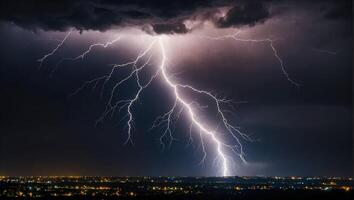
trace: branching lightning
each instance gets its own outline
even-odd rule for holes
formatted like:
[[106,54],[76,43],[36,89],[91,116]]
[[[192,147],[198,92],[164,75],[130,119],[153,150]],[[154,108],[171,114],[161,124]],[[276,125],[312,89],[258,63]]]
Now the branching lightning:
[[[167,63],[168,58],[164,43],[164,36],[158,36],[150,42],[148,46],[139,53],[135,58],[128,62],[121,64],[112,64],[109,72],[104,75],[85,82],[76,90],[69,95],[72,96],[77,94],[87,87],[91,86],[94,90],[99,85],[101,85],[101,98],[108,83],[112,81],[112,77],[116,71],[122,68],[129,68],[130,72],[120,80],[114,83],[108,97],[107,103],[101,116],[97,119],[96,124],[103,122],[107,116],[113,116],[117,109],[120,113],[125,108],[126,114],[121,120],[126,120],[127,132],[127,137],[125,144],[129,142],[133,143],[132,136],[132,132],[134,125],[134,107],[144,91],[158,77],[171,92],[174,98],[173,103],[168,111],[157,118],[151,127],[154,128],[164,126],[163,134],[161,134],[160,141],[162,148],[165,148],[164,138],[168,138],[170,147],[174,139],[171,126],[175,117],[179,117],[183,113],[187,115],[190,126],[189,144],[193,142],[192,131],[198,130],[203,153],[202,164],[207,156],[204,140],[214,145],[213,148],[217,155],[216,160],[220,167],[220,174],[223,176],[229,176],[233,174],[230,167],[236,157],[246,164],[244,149],[243,151],[242,141],[251,141],[250,137],[246,134],[240,131],[238,127],[231,125],[225,113],[226,111],[222,109],[223,105],[227,105],[231,102],[225,98],[220,98],[208,91],[197,89],[191,85],[179,83],[169,74]],[[221,122],[215,127],[210,127],[210,125],[203,121],[199,111],[205,109],[196,101],[191,101],[184,95],[183,91],[187,91],[204,98],[208,98],[216,109],[217,117]],[[239,31],[235,34],[218,37],[213,37],[203,36],[203,38],[214,40],[220,40],[231,39],[244,42],[267,42],[280,65],[283,74],[289,82],[299,88],[299,84],[292,80],[285,69],[284,63],[274,45],[274,40],[270,39],[243,39],[238,37]],[[121,86],[132,80],[137,87],[137,89],[132,97],[125,99],[115,100],[115,95]],[[58,65],[65,60],[75,60],[82,59],[95,48],[99,46],[105,48],[120,40],[120,37],[106,43],[96,43],[89,46],[87,50],[75,57],[71,58],[64,58],[59,61]],[[151,66],[151,60],[154,55],[156,47],[161,58],[159,64],[147,81],[142,81],[142,71]],[[50,56],[54,54],[61,47],[72,31],[70,31],[55,49],[38,60],[41,65]],[[224,141],[223,136],[231,136],[232,141]],[[223,131],[220,131],[221,126]]]
[[235,33],[230,35],[226,35],[218,37],[202,36],[202,38],[204,38],[212,40],[219,40],[232,39],[236,41],[245,42],[268,43],[272,51],[274,56],[277,60],[278,61],[283,74],[286,79],[297,88],[301,86],[301,85],[292,79],[287,71],[283,60],[279,55],[277,50],[274,45],[275,40],[273,39],[268,38],[262,39],[247,39],[239,38],[238,35],[240,34],[240,30]]
[[66,35],[63,39],[63,40],[59,42],[59,43],[52,51],[47,54],[46,54],[41,58],[37,60],[40,64],[40,68],[41,67],[44,61],[49,57],[55,54],[56,52],[64,43],[71,34],[73,30],[72,28]]
[[[75,57],[66,58],[62,58],[55,66],[51,73],[51,77],[54,74],[60,64],[65,61],[75,61],[80,59],[84,59],[86,56],[88,54],[94,49],[97,47],[107,48],[108,47],[114,44],[120,40],[121,38],[121,36],[117,36],[116,38],[112,40],[105,43],[96,43],[92,44],[83,52],[79,55]],[[63,43],[69,35],[69,33],[64,39],[62,42]],[[87,84],[88,84],[96,81],[88,81]]]
[[[224,149],[226,148],[230,149],[240,157],[242,161],[246,162],[243,157],[244,155],[241,144],[238,137],[235,134],[235,132],[243,137],[248,138],[247,136],[231,125],[230,125],[225,117],[223,112],[220,108],[220,103],[225,102],[222,100],[217,98],[210,93],[205,91],[196,89],[189,85],[184,85],[173,82],[169,77],[167,73],[166,64],[166,55],[163,43],[163,39],[159,37],[159,45],[161,49],[162,55],[162,59],[160,67],[162,74],[164,80],[173,92],[177,102],[180,103],[189,115],[192,125],[196,126],[201,132],[201,141],[203,141],[203,135],[208,136],[215,144],[218,155],[221,160],[222,164],[222,175],[226,176],[230,175],[228,167],[230,160],[229,162],[228,156],[224,153]],[[180,88],[186,88],[198,93],[206,95],[214,100],[217,107],[218,112],[222,118],[223,124],[236,140],[238,145],[230,145],[222,142],[218,137],[217,132],[208,130],[209,128],[207,127],[199,120],[194,108],[190,102],[189,104],[179,92]],[[176,106],[176,102],[168,113],[167,123],[170,124],[171,121],[170,118],[171,113],[173,113]],[[169,125],[167,127],[168,132],[172,132],[169,129]],[[204,144],[203,147],[204,150]]]

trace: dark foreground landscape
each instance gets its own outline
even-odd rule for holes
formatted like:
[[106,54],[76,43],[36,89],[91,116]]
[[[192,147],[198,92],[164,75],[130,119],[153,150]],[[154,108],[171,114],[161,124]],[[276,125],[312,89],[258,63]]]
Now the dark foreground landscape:
[[0,177],[0,197],[3,199],[23,198],[21,199],[33,198],[48,199],[242,199],[246,200],[261,199],[347,199],[353,199],[354,195],[353,190],[353,182],[352,178],[343,178],[333,177],[329,178],[309,177],[230,177],[226,178],[208,177],[75,177],[71,176],[69,177]]

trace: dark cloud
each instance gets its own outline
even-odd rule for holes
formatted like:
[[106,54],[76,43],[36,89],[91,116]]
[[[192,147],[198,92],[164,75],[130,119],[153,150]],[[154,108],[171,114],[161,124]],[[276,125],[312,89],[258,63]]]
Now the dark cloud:
[[332,7],[328,9],[328,10],[325,14],[325,16],[327,19],[338,20],[336,19],[352,20],[352,1],[346,0],[344,0],[340,3],[336,4]]
[[258,23],[261,23],[265,21],[271,16],[269,11],[267,7],[262,3],[258,2],[250,2],[243,5],[237,5],[232,8],[227,12],[226,16],[220,18],[216,20],[216,25],[221,28],[245,26],[245,25],[249,26],[253,26]]
[[[57,30],[62,31],[74,26],[77,30],[97,30],[104,31],[111,28],[123,26],[137,26],[141,27],[145,25],[154,24],[154,30],[156,26],[157,31],[166,32],[176,31],[176,33],[184,33],[186,29],[182,23],[171,23],[177,19],[184,19],[189,18],[196,14],[198,9],[211,8],[219,3],[214,0],[203,0],[189,1],[185,0],[173,1],[151,0],[153,1],[133,0],[112,1],[104,0],[100,1],[94,0],[83,1],[79,0],[68,1],[70,0],[56,1],[32,0],[8,1],[1,1],[0,15],[0,19],[4,21],[10,21],[24,28],[29,29]],[[225,3],[220,4],[225,6]]]
[[[72,27],[78,30],[96,30],[103,31],[114,28],[131,26],[141,28],[151,34],[171,34],[186,33],[195,28],[191,27],[186,28],[184,21],[188,20],[211,21],[219,28],[247,26],[251,27],[259,23],[262,23],[275,15],[275,12],[271,13],[269,8],[289,3],[296,4],[297,1],[284,1],[228,0],[173,0],[169,1],[163,0],[121,0],[117,1],[111,0],[54,0],[50,1],[44,0],[2,0],[0,3],[0,21],[8,21],[27,29],[34,30],[40,29],[47,30],[64,31]],[[331,19],[346,18],[351,17],[351,1],[328,1],[329,6],[324,17]],[[225,16],[220,17],[220,9],[229,9]],[[314,5],[317,3],[311,2],[306,3]]]
[[156,24],[152,25],[153,31],[158,34],[174,34],[172,33],[182,34],[187,33],[189,31],[186,26],[186,25],[181,22],[176,22],[178,23],[160,24]]
[[[85,1],[79,0],[48,1],[40,0],[32,0],[8,1],[1,1],[0,20],[10,21],[24,28],[34,30],[38,29],[63,31],[70,27],[74,27],[79,30],[97,30],[104,31],[111,28],[126,26],[135,26],[142,27],[151,26],[152,31],[158,34],[187,33],[188,31],[183,21],[189,19],[196,19],[197,16],[206,13],[210,13],[199,19],[206,20],[212,20],[213,14],[218,13],[218,8],[222,7],[231,7],[237,2],[226,0],[196,0],[192,1],[186,0],[171,1],[155,0],[148,1],[138,0],[125,0],[119,1],[99,0],[89,0]],[[258,21],[263,20],[269,16],[268,12],[262,4],[254,3],[249,3],[245,4],[239,1],[242,6],[236,6],[231,9],[225,18],[217,19],[217,26],[222,27],[238,25],[253,25]]]

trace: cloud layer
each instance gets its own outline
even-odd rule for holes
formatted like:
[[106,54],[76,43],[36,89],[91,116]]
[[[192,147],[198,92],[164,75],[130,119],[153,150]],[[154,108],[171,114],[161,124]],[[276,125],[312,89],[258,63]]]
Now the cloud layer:
[[[9,21],[27,29],[57,30],[62,31],[66,30],[70,27],[74,27],[79,30],[96,30],[103,31],[117,27],[136,26],[155,34],[183,34],[192,30],[184,24],[184,20],[193,20],[210,21],[220,28],[239,26],[251,26],[265,21],[270,17],[269,10],[264,4],[257,1],[245,1],[213,0],[181,0],[175,1],[153,0],[123,0],[119,1],[101,0],[89,0],[85,1],[79,0],[64,0],[56,1],[30,0],[8,1],[1,1],[0,18],[3,21]],[[221,9],[228,10],[225,16],[220,15]]]

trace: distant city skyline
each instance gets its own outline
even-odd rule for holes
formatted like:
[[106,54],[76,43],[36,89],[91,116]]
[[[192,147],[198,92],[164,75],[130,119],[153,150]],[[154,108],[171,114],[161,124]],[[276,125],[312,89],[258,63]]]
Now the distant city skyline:
[[211,177],[148,177],[143,177],[0,177],[0,197],[27,197],[42,198],[59,197],[63,198],[68,197],[82,197],[109,198],[126,197],[133,198],[138,197],[147,198],[188,197],[188,199],[201,198],[205,199],[218,197],[218,199],[243,197],[241,199],[256,199],[270,197],[280,199],[286,199],[323,198],[328,199],[335,197],[339,199],[350,198],[353,194],[353,184],[352,179],[336,178],[319,178],[313,177],[309,178],[295,177]]

